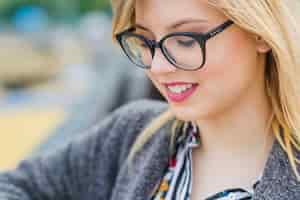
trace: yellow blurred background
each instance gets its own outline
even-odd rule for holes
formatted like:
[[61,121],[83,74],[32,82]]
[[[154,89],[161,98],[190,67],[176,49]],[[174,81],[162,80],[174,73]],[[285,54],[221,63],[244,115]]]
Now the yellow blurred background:
[[33,147],[38,145],[41,142],[47,138],[48,134],[52,132],[59,123],[62,123],[66,116],[64,115],[66,114],[63,110],[56,108],[57,109],[39,110],[28,109],[23,110],[0,113],[0,129],[2,133],[2,137],[0,141],[0,169],[9,169],[15,167],[16,163],[27,155],[31,152]]

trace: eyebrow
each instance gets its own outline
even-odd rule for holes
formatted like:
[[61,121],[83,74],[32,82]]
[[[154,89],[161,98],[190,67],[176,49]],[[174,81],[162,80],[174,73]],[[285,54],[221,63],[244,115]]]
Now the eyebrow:
[[[174,23],[168,26],[167,25],[167,29],[174,29],[186,24],[193,23],[205,23],[209,21],[205,19],[196,19],[186,18],[188,19],[184,19],[177,21]],[[151,30],[144,26],[140,24],[137,23],[133,26],[137,28],[138,28],[151,32]]]

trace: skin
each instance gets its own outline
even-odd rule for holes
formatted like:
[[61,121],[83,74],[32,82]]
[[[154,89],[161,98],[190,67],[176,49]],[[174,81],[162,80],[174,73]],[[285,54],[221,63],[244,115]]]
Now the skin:
[[[172,111],[178,119],[195,122],[199,125],[201,137],[201,148],[193,150],[193,180],[192,199],[202,198],[226,188],[235,186],[248,188],[252,183],[262,172],[274,138],[270,131],[266,129],[268,120],[271,114],[271,107],[268,101],[264,87],[265,53],[271,49],[264,41],[245,31],[236,25],[232,25],[223,32],[212,38],[207,43],[207,56],[206,63],[202,69],[193,72],[177,69],[165,59],[162,53],[157,49],[150,69],[145,71],[153,83],[168,102]],[[136,23],[144,28],[138,28],[139,33],[157,41],[167,34],[173,32],[187,31],[206,32],[226,21],[226,16],[215,8],[209,5],[207,0],[150,0],[139,0],[136,4]],[[177,81],[189,82],[200,84],[195,93],[183,102],[177,103],[173,102],[168,98],[164,82],[175,82]],[[175,27],[170,27],[184,19],[203,20],[205,21],[187,22]],[[217,177],[219,181],[212,181]],[[231,177],[236,177],[233,181]]]

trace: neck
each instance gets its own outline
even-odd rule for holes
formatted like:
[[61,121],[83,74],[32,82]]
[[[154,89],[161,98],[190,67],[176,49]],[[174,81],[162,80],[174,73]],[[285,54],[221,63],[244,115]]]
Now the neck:
[[271,108],[268,102],[265,94],[261,90],[260,95],[256,94],[251,97],[250,93],[242,98],[229,109],[228,109],[217,116],[212,117],[208,119],[201,119],[196,121],[196,122],[200,129],[201,145],[201,151],[203,154],[216,155],[231,155],[245,157],[245,155],[250,155],[254,156],[262,153],[267,150],[265,149],[270,147],[274,138],[270,126],[270,120],[272,115]]

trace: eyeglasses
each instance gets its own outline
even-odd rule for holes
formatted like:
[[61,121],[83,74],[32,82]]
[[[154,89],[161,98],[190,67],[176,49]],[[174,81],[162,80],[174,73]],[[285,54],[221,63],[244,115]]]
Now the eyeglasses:
[[177,68],[184,70],[191,71],[197,70],[203,67],[205,63],[206,59],[206,42],[211,38],[222,32],[234,22],[228,19],[227,21],[208,32],[204,33],[186,32],[179,32],[171,33],[163,37],[160,41],[150,40],[143,36],[134,32],[135,28],[131,28],[124,31],[116,35],[116,38],[124,52],[133,63],[139,67],[146,69],[150,69],[155,53],[155,48],[160,48],[163,54],[168,61]]

